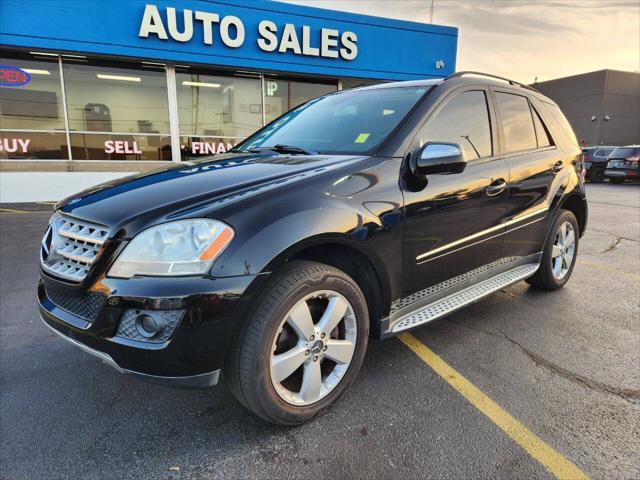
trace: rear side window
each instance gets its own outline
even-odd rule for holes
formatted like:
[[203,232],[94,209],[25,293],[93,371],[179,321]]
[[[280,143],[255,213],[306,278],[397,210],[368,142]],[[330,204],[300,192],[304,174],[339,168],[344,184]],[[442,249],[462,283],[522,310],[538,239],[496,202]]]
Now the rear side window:
[[496,92],[496,98],[501,117],[505,140],[506,152],[515,152],[534,149],[537,148],[537,140],[532,115],[527,98],[519,95]]
[[[571,141],[573,143],[578,146],[578,142],[574,132],[569,122],[564,115],[558,106],[547,102],[543,102],[544,104],[552,115],[553,119],[559,124]],[[554,127],[554,131],[558,128]]]
[[538,148],[548,147],[552,145],[550,138],[546,129],[540,117],[535,108],[532,108],[535,128],[537,140],[537,144]]
[[422,135],[422,144],[429,142],[446,142],[459,144],[464,152],[465,156],[469,160],[492,156],[491,130],[486,95],[484,91],[467,91],[456,96],[439,111],[429,119],[426,125],[426,135]]

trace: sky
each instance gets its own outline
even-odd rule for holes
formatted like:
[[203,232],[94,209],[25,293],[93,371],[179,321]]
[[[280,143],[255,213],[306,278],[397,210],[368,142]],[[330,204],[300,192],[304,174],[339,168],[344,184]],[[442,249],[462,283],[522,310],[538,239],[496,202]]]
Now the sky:
[[[526,83],[531,83],[581,73],[604,69],[640,71],[640,0],[434,0],[433,23],[459,27],[457,70],[477,70],[504,76]],[[280,0],[298,4],[371,15],[430,23],[431,0]]]

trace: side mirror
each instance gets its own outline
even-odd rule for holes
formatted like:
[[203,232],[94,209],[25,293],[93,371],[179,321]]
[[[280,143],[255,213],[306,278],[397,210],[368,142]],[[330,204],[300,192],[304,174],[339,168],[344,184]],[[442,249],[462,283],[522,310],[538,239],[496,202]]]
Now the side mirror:
[[449,143],[427,143],[417,151],[416,158],[414,164],[414,172],[420,175],[456,173],[460,173],[465,169],[467,161],[459,144]]

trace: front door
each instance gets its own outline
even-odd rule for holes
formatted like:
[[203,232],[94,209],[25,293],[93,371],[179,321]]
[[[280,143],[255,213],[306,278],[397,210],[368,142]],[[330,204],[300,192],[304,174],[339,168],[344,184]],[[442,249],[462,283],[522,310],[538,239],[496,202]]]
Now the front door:
[[509,172],[504,160],[496,154],[497,137],[492,106],[487,89],[479,88],[467,88],[451,92],[433,111],[411,146],[414,152],[427,142],[444,142],[460,144],[468,163],[463,173],[429,175],[420,182],[410,182],[404,187],[405,221],[403,252],[403,297],[496,261],[501,257],[503,225],[507,204]]

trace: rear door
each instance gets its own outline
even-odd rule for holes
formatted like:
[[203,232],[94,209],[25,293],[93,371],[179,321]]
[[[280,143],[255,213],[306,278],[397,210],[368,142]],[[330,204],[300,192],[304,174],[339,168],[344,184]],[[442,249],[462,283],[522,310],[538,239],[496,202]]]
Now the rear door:
[[503,257],[521,257],[540,252],[546,232],[545,224],[550,220],[548,214],[552,199],[552,185],[557,175],[565,168],[569,168],[563,161],[563,153],[555,144],[538,111],[526,95],[496,88],[492,90],[501,129],[501,146],[509,172],[509,195],[505,222],[506,230],[503,247]]
[[423,184],[416,186],[405,185],[403,193],[405,201],[405,218],[403,260],[403,294],[408,295],[497,260],[501,253],[503,223],[506,207],[508,170],[503,160],[497,154],[497,136],[488,89],[467,87],[450,93],[434,109],[414,140],[411,149],[414,153],[427,142],[449,142],[459,144],[468,160],[465,170],[461,173],[428,175]]

